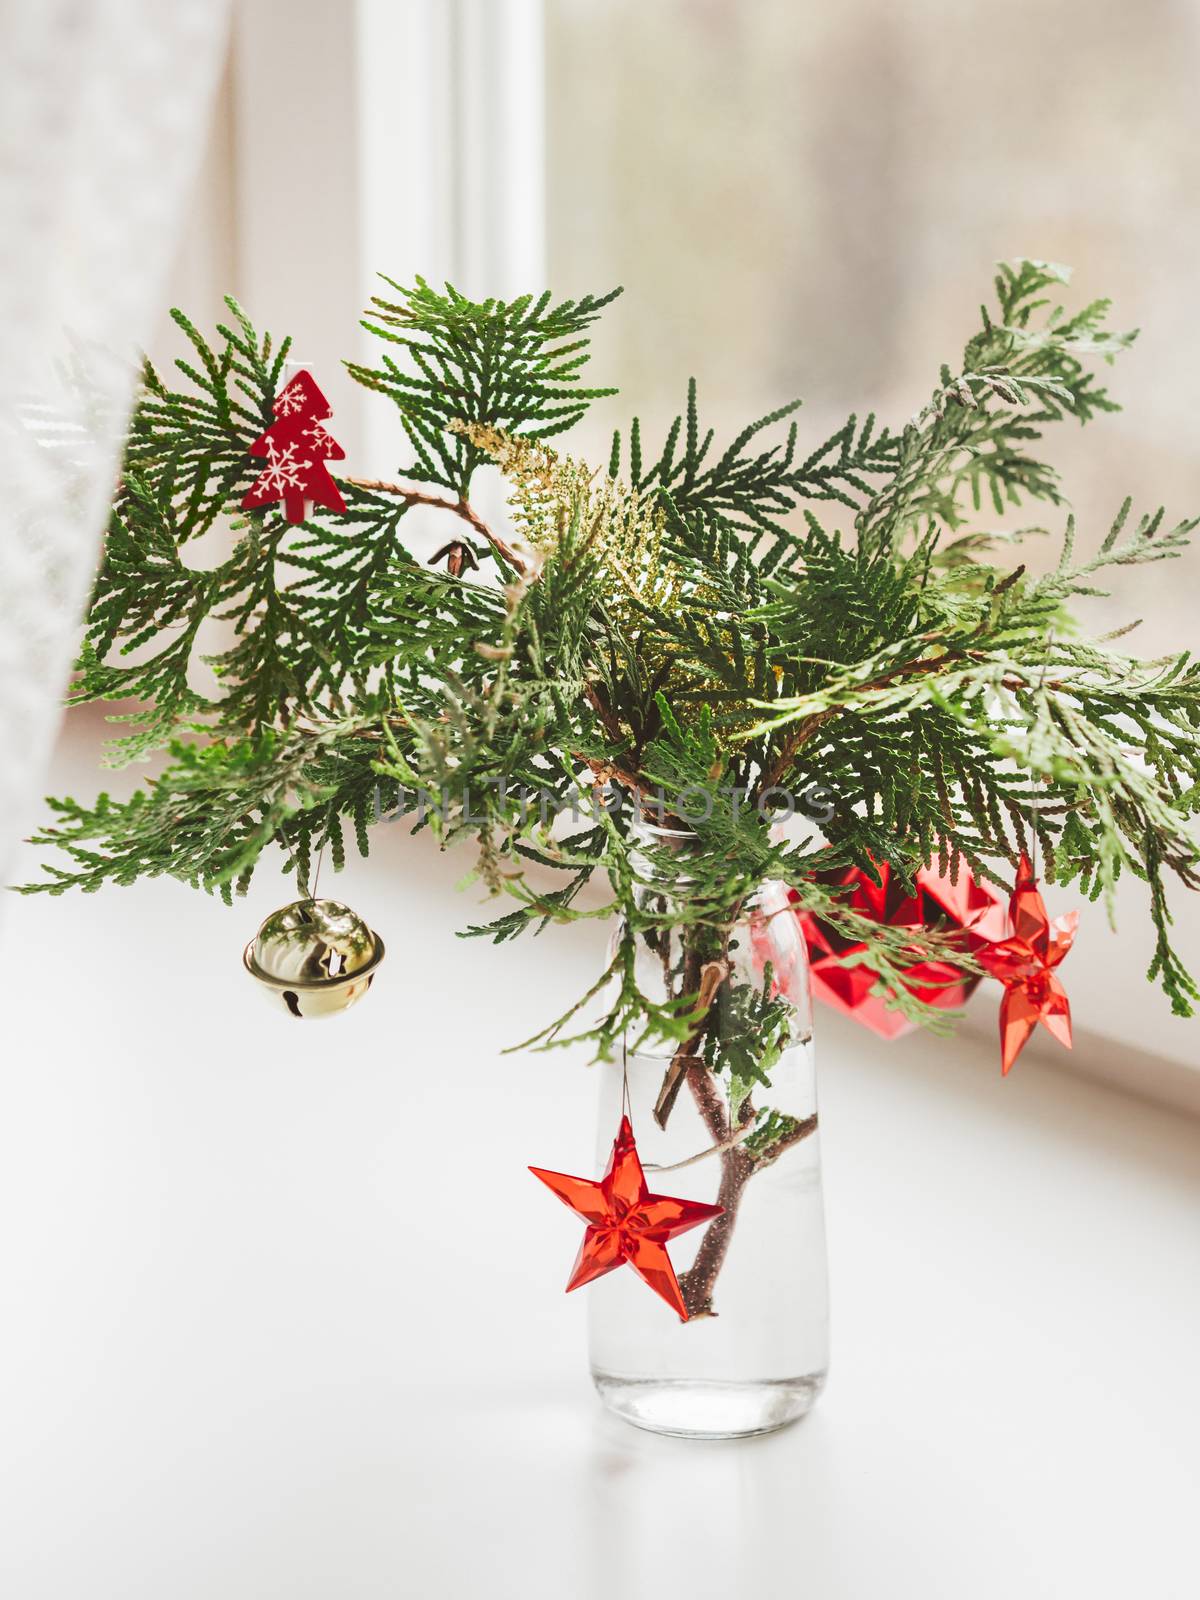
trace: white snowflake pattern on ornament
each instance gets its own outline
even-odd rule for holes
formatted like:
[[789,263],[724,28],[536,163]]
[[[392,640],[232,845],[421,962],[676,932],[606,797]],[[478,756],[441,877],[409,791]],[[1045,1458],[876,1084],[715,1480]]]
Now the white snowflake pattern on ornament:
[[267,438],[268,464],[249,492],[254,495],[280,494],[289,489],[303,489],[304,483],[303,474],[313,466],[312,460],[297,459],[298,446],[292,442],[280,448],[274,440]]
[[303,437],[309,441],[309,448],[320,457],[327,457],[331,455],[336,447],[336,443],[322,422],[315,420],[303,430]]
[[297,379],[293,379],[277,396],[273,404],[273,412],[276,417],[286,417],[297,412],[302,408],[304,401],[303,389]]

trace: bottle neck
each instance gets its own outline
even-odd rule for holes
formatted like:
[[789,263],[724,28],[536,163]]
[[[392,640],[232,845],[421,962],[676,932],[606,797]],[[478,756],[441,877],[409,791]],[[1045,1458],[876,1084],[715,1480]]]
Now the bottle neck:
[[[688,870],[688,859],[702,853],[703,847],[694,831],[678,827],[669,828],[638,819],[630,826],[631,858],[638,882],[635,891],[636,902],[644,908],[652,901],[659,901],[658,911],[688,904],[695,879]],[[740,918],[749,917],[758,906],[776,909],[787,900],[787,890],[773,880],[756,885],[741,901],[738,914]]]
[[640,908],[654,910],[660,914],[687,903],[689,886],[693,880],[688,871],[688,858],[700,853],[701,845],[695,834],[690,830],[661,826],[640,818],[634,820],[630,827],[631,861],[637,879],[635,897]]

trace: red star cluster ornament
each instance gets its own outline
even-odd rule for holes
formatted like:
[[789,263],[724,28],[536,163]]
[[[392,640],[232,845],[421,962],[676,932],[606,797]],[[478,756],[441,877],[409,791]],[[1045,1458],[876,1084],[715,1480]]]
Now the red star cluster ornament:
[[986,942],[975,951],[980,964],[1006,987],[1000,1010],[1000,1032],[1003,1075],[1007,1074],[1039,1022],[1068,1049],[1073,1045],[1069,999],[1055,971],[1072,946],[1077,929],[1078,911],[1050,920],[1027,856],[1021,855],[1017,881],[1009,906],[1009,929],[1006,937]]
[[249,446],[249,455],[267,458],[267,465],[241,501],[243,509],[251,509],[282,500],[288,521],[295,523],[305,520],[305,501],[312,501],[343,513],[347,507],[324,462],[344,459],[345,452],[323,425],[333,410],[309,373],[302,369],[286,384],[273,401],[274,423]]
[[669,1240],[723,1213],[723,1206],[649,1194],[628,1116],[623,1116],[606,1172],[599,1182],[532,1167],[528,1169],[588,1224],[568,1283],[567,1293],[627,1263],[686,1322],[688,1315],[666,1245]]
[[[856,866],[815,875],[819,883],[844,888],[847,906],[882,925],[924,930],[956,927],[964,930],[964,948],[976,951],[985,940],[1001,937],[1006,929],[1003,900],[991,887],[977,881],[963,863],[956,882],[931,867],[917,871],[915,896],[906,893],[886,862],[877,865],[879,884]],[[797,913],[807,945],[813,992],[819,999],[888,1039],[899,1037],[916,1026],[872,992],[879,975],[867,965],[845,965],[846,959],[865,950],[865,945],[847,940],[835,929],[798,905]],[[930,1005],[952,1009],[962,1006],[981,980],[950,959],[915,961],[904,973],[906,988]]]

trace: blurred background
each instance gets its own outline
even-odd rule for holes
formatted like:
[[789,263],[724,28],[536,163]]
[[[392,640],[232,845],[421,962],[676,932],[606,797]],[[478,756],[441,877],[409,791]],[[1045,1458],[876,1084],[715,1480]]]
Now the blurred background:
[[[559,1294],[575,1237],[527,1188],[526,1161],[589,1170],[593,1084],[579,1059],[499,1055],[570,1001],[600,969],[605,930],[592,924],[498,950],[454,937],[481,909],[459,860],[388,830],[372,860],[321,882],[380,928],[390,957],[368,1001],[340,1023],[292,1031],[247,990],[240,947],[292,887],[265,869],[233,912],[165,880],[90,898],[11,900],[0,910],[5,1011],[0,1206],[8,1220],[1,1288],[5,1592],[17,1597],[305,1596],[727,1593],[839,1595],[1191,1594],[1178,1559],[1199,1483],[1184,1425],[1197,1411],[1200,1022],[1174,1019],[1143,977],[1151,952],[1142,890],[1121,892],[1116,934],[1091,906],[1064,971],[1078,1036],[1070,1055],[1040,1033],[1004,1084],[997,1067],[995,987],[983,986],[958,1039],[883,1043],[828,1014],[818,1018],[838,1355],[830,1398],[791,1440],[701,1459],[587,1418],[578,1298]],[[635,413],[660,438],[694,377],[718,439],[797,395],[802,440],[820,441],[853,410],[899,425],[919,408],[974,326],[997,259],[1025,254],[1072,264],[1074,302],[1110,294],[1116,326],[1143,331],[1111,376],[1123,413],[1051,438],[1087,547],[1098,543],[1123,497],[1177,519],[1200,510],[1200,335],[1194,270],[1200,239],[1200,8],[1191,0],[1012,0],[1002,8],[957,0],[234,0],[171,227],[138,234],[163,255],[142,334],[157,361],[183,353],[168,305],[211,327],[233,292],[258,324],[289,334],[332,401],[347,470],[392,475],[405,455],[389,406],[348,382],[340,364],[370,348],[356,321],[384,274],[449,279],[472,296],[626,290],[597,328],[591,378],[620,386],[580,431],[578,447],[603,461],[611,428]],[[1096,631],[1144,616],[1130,647],[1150,656],[1195,644],[1197,553],[1140,570],[1093,608]],[[141,772],[101,773],[105,724],[87,709],[62,721],[44,791],[127,793]],[[655,1504],[686,1528],[702,1502],[721,1506],[702,1544],[663,1546]],[[1200,907],[1178,896],[1179,949],[1200,970]],[[771,1555],[781,1528],[807,1558],[784,1582]]]

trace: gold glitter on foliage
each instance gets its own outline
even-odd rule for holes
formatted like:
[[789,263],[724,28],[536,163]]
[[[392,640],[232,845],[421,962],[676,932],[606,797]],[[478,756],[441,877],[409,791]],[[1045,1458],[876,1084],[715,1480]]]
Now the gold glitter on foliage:
[[644,607],[670,612],[680,609],[679,575],[662,551],[664,516],[656,497],[649,497],[538,442],[510,435],[485,424],[456,422],[450,427],[492,458],[512,485],[510,503],[520,538],[549,560],[573,533],[576,549],[593,561],[604,604],[619,624],[646,624]]
[[[693,586],[685,593],[681,570],[664,549],[665,515],[657,494],[647,495],[541,443],[508,434],[489,425],[456,421],[449,426],[495,462],[512,486],[510,505],[520,540],[547,562],[567,546],[591,563],[600,600],[613,623],[636,639],[639,659],[671,699],[678,720],[686,726],[699,720],[701,706],[728,689],[680,649],[676,630],[667,635],[656,626],[655,613],[676,616],[685,609],[703,609],[711,626],[715,596]],[[746,702],[723,702],[717,739],[751,725],[758,715]]]

